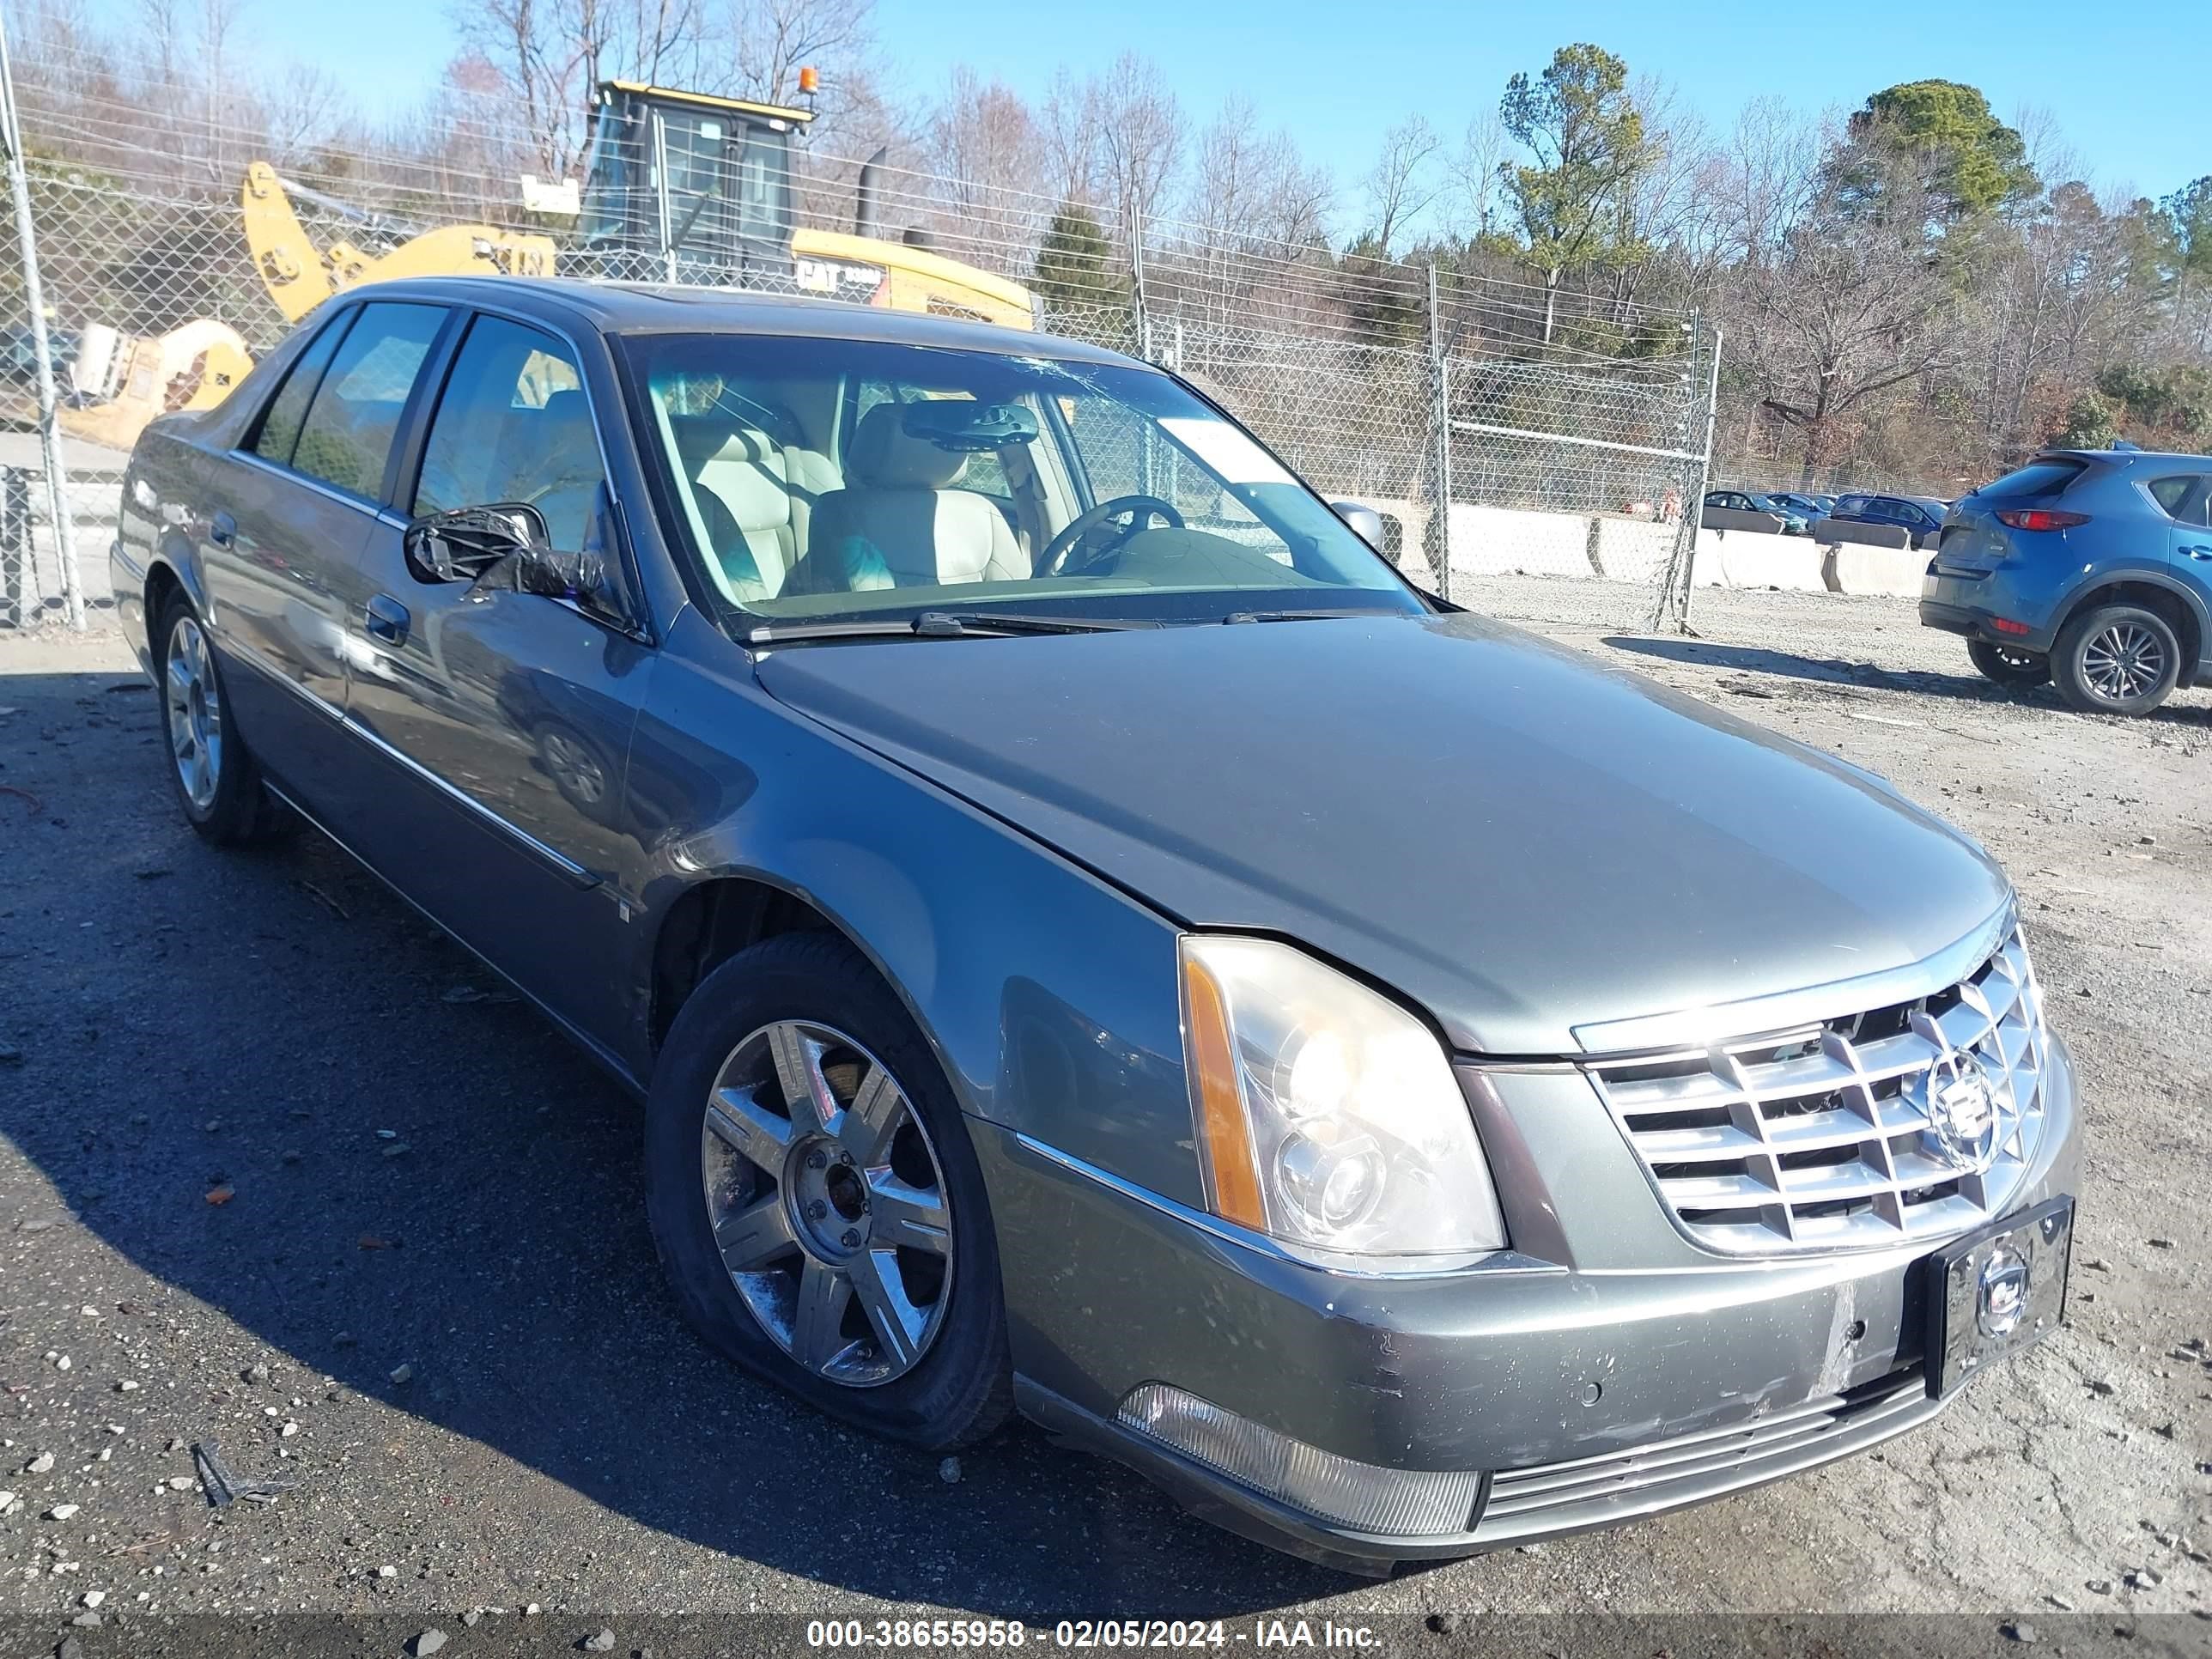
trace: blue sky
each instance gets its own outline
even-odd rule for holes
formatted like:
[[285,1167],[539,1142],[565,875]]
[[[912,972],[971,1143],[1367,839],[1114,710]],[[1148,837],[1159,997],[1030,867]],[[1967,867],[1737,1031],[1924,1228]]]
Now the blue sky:
[[[2096,184],[2159,197],[2212,170],[2212,142],[2198,86],[2212,58],[2212,4],[2204,0],[2152,0],[2103,11],[2057,0],[1705,0],[1705,4],[1586,3],[1560,8],[1414,1],[1389,7],[1326,0],[1048,0],[1042,4],[957,6],[937,0],[878,0],[881,55],[897,92],[930,94],[960,60],[1032,97],[1042,95],[1056,65],[1095,68],[1130,46],[1152,56],[1190,111],[1202,118],[1233,93],[1248,97],[1266,123],[1293,127],[1305,151],[1349,185],[1371,161],[1379,131],[1414,110],[1455,139],[1476,108],[1494,106],[1510,73],[1540,69],[1558,45],[1588,39],[1674,83],[1681,100],[1723,130],[1749,98],[1772,93],[1808,110],[1859,105],[1869,91],[1902,81],[1942,76],[1981,86],[2002,119],[2030,104],[2049,111]],[[453,52],[455,34],[445,0],[380,0],[369,5],[247,0],[250,28],[273,48],[346,74],[368,105],[402,100]]]

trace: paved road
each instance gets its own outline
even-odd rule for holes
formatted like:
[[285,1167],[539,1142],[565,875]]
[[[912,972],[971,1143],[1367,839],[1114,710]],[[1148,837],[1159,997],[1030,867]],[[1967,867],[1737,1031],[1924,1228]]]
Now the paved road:
[[[181,825],[162,779],[154,708],[112,635],[0,644],[0,1610],[60,1620],[95,1589],[114,1607],[182,1612],[287,1607],[445,1616],[480,1605],[615,1615],[695,1609],[851,1613],[927,1606],[1043,1620],[1074,1613],[1419,1615],[1486,1610],[1936,1609],[2186,1613],[2212,1601],[2212,1371],[2178,1344],[2212,1339],[2205,1206],[2212,1188],[2212,702],[2199,695],[2132,726],[1996,701],[1899,607],[1765,594],[1710,607],[1707,644],[1577,641],[1884,770],[1986,840],[2021,879],[2040,965],[2094,1100],[2074,1327],[1887,1453],[1655,1523],[1369,1585],[1304,1567],[1186,1519],[1138,1479],[1015,1428],[963,1460],[959,1477],[835,1427],[712,1358],[675,1322],[641,1218],[635,1109],[470,959],[313,833],[248,856],[210,852]],[[298,1482],[274,1507],[210,1513],[191,1489],[186,1443],[213,1438],[239,1473]]]

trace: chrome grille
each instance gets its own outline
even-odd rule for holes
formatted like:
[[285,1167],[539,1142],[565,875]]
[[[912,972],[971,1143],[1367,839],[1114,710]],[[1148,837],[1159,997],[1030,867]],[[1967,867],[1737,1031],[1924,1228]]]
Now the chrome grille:
[[[2017,929],[1979,968],[1957,985],[1914,1001],[1700,1048],[1587,1062],[1586,1068],[1682,1230],[1698,1244],[1734,1255],[1868,1247],[1953,1236],[1999,1213],[2017,1188],[2041,1134],[2047,1046],[2040,998]],[[1948,1086],[1977,1070],[1988,1085],[1995,1125],[1984,1136],[1963,1137]]]

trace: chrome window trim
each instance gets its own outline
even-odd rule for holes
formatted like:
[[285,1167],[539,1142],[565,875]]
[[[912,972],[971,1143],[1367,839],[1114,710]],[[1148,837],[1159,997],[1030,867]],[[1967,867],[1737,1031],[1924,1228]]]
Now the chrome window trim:
[[1991,917],[1959,942],[1917,963],[1871,974],[1732,1002],[1572,1027],[1582,1056],[1610,1056],[1706,1044],[1768,1030],[1779,1030],[1911,1000],[1944,990],[1966,978],[1994,953],[2017,927],[2016,902],[2009,897]]
[[366,513],[384,524],[404,531],[408,521],[369,499],[287,466],[282,465],[246,448],[234,448],[228,452],[231,459],[249,465],[272,476],[304,487],[328,499]]

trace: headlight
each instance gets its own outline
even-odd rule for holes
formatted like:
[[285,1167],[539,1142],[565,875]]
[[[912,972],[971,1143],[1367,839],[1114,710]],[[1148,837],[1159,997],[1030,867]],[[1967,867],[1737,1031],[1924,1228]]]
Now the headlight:
[[1181,945],[1184,1025],[1193,1108],[1211,1208],[1215,1214],[1292,1245],[1334,1254],[1375,1256],[1467,1255],[1504,1247],[1504,1224],[1468,1106],[1437,1040],[1403,1008],[1287,945],[1255,939],[1185,935]]

